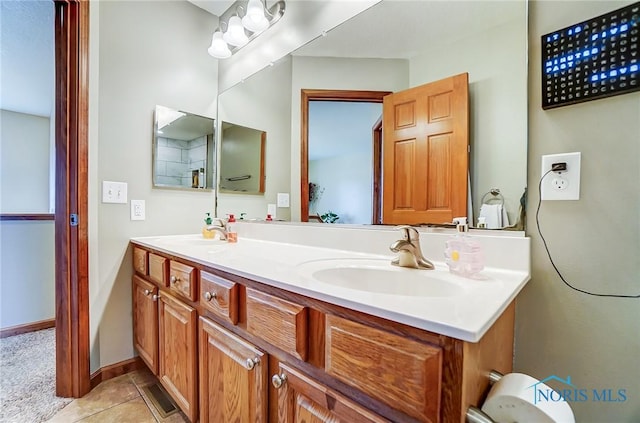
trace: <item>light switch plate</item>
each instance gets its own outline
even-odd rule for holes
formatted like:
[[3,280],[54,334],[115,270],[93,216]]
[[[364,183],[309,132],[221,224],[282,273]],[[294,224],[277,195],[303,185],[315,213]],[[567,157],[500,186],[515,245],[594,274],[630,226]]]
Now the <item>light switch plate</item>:
[[289,193],[277,193],[277,207],[284,208],[290,207],[289,197]]
[[126,182],[119,182],[103,181],[102,186],[102,203],[118,203],[127,204],[127,186],[128,186]]
[[146,216],[145,204],[145,200],[131,200],[131,220],[145,220]]
[[[541,200],[579,200],[580,196],[580,172],[581,152],[575,152],[573,153],[568,153],[548,155],[542,155],[541,177],[544,176],[542,183],[541,188]],[[567,167],[566,171],[551,172],[545,176],[544,175],[549,171],[554,163],[566,163]]]

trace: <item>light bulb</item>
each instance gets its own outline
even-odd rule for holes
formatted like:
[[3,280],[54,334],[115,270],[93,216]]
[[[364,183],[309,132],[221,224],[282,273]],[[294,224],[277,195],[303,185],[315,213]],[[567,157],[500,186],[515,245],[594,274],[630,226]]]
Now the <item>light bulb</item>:
[[264,7],[261,0],[249,0],[247,8],[247,12],[242,21],[243,26],[250,31],[254,33],[258,33],[262,32],[269,27],[269,22],[265,15],[264,11]]
[[220,58],[222,59],[227,58],[231,56],[231,52],[227,44],[223,39],[223,34],[219,31],[217,31],[213,34],[211,46],[208,49],[208,53],[212,56],[216,58]]
[[224,33],[223,38],[228,44],[235,46],[241,47],[248,43],[248,38],[244,30],[241,20],[238,16],[234,16],[230,18],[227,31]]

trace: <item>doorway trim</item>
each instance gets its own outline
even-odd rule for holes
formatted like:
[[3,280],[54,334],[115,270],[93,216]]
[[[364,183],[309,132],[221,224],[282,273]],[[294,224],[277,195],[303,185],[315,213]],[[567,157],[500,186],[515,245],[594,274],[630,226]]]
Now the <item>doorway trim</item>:
[[301,183],[300,187],[301,195],[301,222],[308,222],[309,218],[309,183],[308,168],[309,126],[309,101],[330,101],[353,102],[359,102],[382,103],[384,96],[393,93],[386,91],[371,91],[302,89],[301,92],[301,142],[300,153],[301,157],[300,168],[300,175]]
[[[55,36],[55,193],[55,249],[56,371],[56,396],[80,398],[90,391],[89,336],[88,255],[88,112],[89,90],[88,84],[89,40],[89,1],[67,0],[54,0],[55,16],[54,30]],[[77,215],[73,224],[72,215]]]

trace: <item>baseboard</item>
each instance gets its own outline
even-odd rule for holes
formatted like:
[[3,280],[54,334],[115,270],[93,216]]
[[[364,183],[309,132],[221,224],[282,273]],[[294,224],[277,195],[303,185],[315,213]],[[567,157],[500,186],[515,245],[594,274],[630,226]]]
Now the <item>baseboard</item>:
[[47,319],[49,320],[44,320],[26,324],[9,327],[0,329],[0,338],[4,338],[10,336],[22,334],[55,327],[55,319]]
[[136,370],[144,368],[145,364],[139,356],[131,359],[125,360],[99,369],[91,375],[91,390],[100,383],[107,380],[111,379]]

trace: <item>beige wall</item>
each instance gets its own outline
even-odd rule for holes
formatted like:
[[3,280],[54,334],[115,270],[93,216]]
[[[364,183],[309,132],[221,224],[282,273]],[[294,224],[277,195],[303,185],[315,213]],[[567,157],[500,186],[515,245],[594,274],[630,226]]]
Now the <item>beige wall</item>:
[[32,323],[43,320],[53,319],[55,315],[54,264],[54,221],[1,221],[0,226],[0,328],[4,328]]
[[[265,153],[265,190],[264,194],[219,193],[217,213],[220,218],[232,213],[238,218],[241,213],[246,213],[246,219],[266,218],[268,204],[276,204],[277,192],[286,193],[290,192],[290,136],[291,108],[289,99],[291,95],[291,59],[287,57],[271,67],[254,75],[246,81],[222,93],[219,98],[218,109],[219,124],[224,121],[260,130],[266,132]],[[290,220],[290,208],[278,208],[276,218]]]
[[[0,229],[0,329],[54,318],[54,221],[1,221]],[[0,110],[1,133],[0,138],[0,213],[50,213],[50,208],[50,158],[52,154],[50,147],[50,118],[4,110]],[[33,266],[36,259],[38,266]]]
[[50,118],[5,110],[0,110],[0,120],[1,124],[0,139],[0,212],[5,213],[50,213],[49,196],[49,179],[50,157],[53,153],[50,149]]
[[[214,211],[214,195],[210,192],[192,192],[152,188],[152,170],[151,166],[153,111],[156,104],[215,118],[217,89],[217,61],[206,53],[212,32],[218,24],[213,16],[186,2],[101,1],[92,5],[91,37],[90,148],[90,284],[91,370],[131,358],[134,354],[132,342],[131,293],[131,262],[128,244],[130,237],[158,234],[197,233],[202,227],[205,213]],[[130,221],[129,204],[104,204],[99,201],[102,180],[128,182],[128,199],[146,200],[146,221]]]
[[[465,72],[469,74],[470,143],[471,147],[470,164],[471,190],[475,224],[480,209],[482,197],[493,188],[499,188],[504,198],[511,225],[516,222],[520,205],[519,201],[527,184],[527,69],[526,35],[524,13],[515,20],[479,33],[472,37],[443,45],[436,43],[425,53],[410,60],[410,88]],[[446,60],[432,60],[435,58],[446,58]]]
[[540,176],[540,158],[542,154],[582,151],[581,197],[579,201],[543,202],[540,213],[541,226],[556,264],[569,282],[582,289],[601,293],[640,294],[640,96],[638,92],[545,111],[541,110],[540,36],[624,6],[632,2],[531,1],[530,5],[529,56],[529,175],[528,235],[532,238],[532,279],[518,298],[516,329],[515,370],[541,378],[554,374],[563,378],[570,375],[576,387],[586,389],[627,389],[627,402],[609,403],[586,401],[571,404],[578,422],[628,422],[640,420],[640,367],[637,362],[640,355],[640,304],[638,299],[620,299],[593,297],[571,290],[562,283],[550,264],[536,229],[535,212],[538,199],[537,187]]

